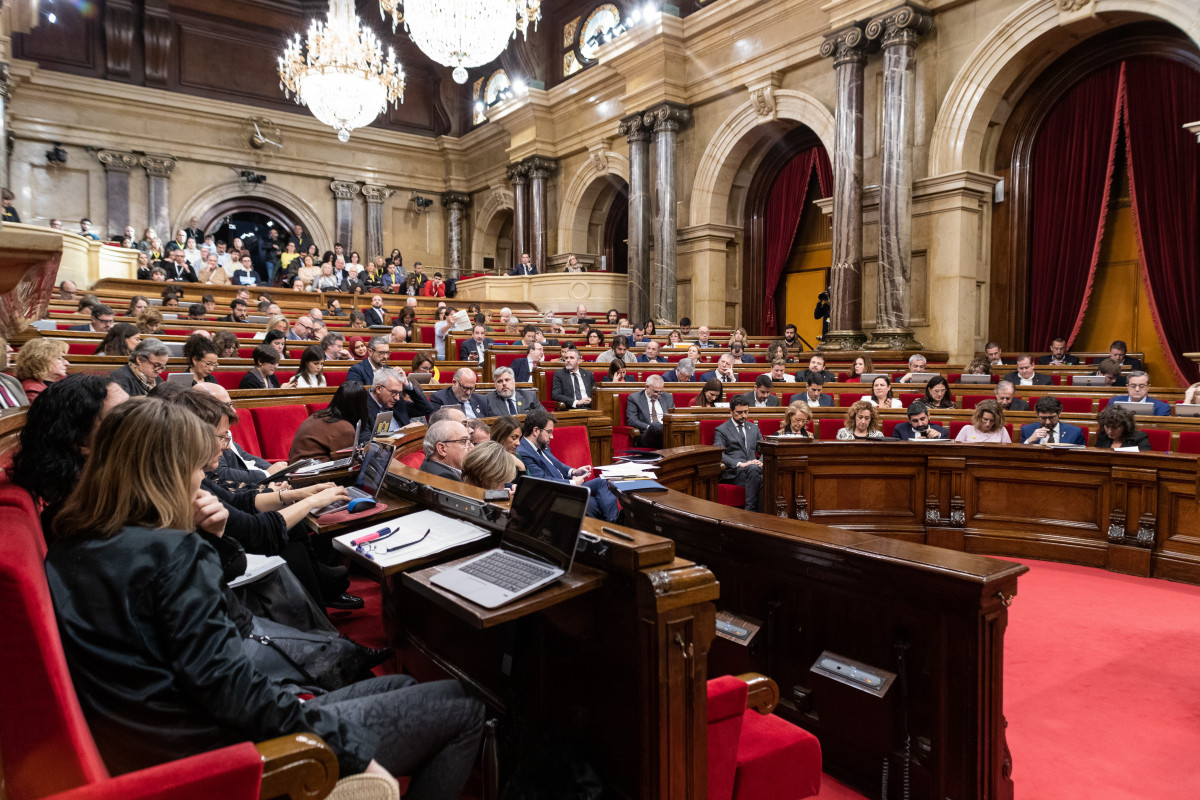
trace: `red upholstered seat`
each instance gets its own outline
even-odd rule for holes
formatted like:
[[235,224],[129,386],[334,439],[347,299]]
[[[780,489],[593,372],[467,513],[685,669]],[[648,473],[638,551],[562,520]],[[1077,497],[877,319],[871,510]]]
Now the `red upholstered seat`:
[[995,399],[995,395],[970,394],[966,394],[961,397],[960,407],[963,409],[974,409],[982,400]]
[[737,508],[744,508],[746,502],[745,487],[741,485],[724,483],[719,483],[717,500],[719,504]]
[[332,387],[339,386],[346,381],[348,370],[327,370],[323,373],[328,387]]
[[820,421],[825,424],[819,425],[816,430],[817,439],[828,441],[836,440],[837,433],[844,425],[844,420],[837,418],[826,418]]
[[895,395],[901,402],[904,408],[908,408],[912,403],[918,400],[923,400],[924,396],[923,392],[918,393],[910,392],[904,392]]
[[241,371],[233,370],[217,370],[212,373],[218,384],[228,390],[234,390],[238,388],[242,379],[246,373]]
[[631,448],[634,429],[625,424],[629,393],[622,392],[618,394],[618,414],[613,429],[613,443],[614,453],[619,453]]
[[1096,411],[1098,415],[1098,413],[1104,410],[1110,401],[1111,398],[1107,397],[1098,398]]
[[234,441],[244,450],[254,455],[261,456],[261,445],[257,425],[249,409],[237,408],[238,424],[231,427],[230,432]]
[[883,419],[881,424],[883,433],[885,437],[892,437],[896,426],[901,422],[906,421],[905,419]]
[[1177,452],[1182,453],[1193,453],[1200,454],[1200,432],[1180,432]]
[[778,432],[782,423],[782,417],[765,417],[756,419],[763,437],[774,435]]
[[261,457],[273,462],[287,459],[296,431],[308,416],[307,411],[303,405],[282,405],[252,408],[251,412],[258,428],[262,450]]
[[571,467],[579,467],[592,464],[592,458],[586,426],[556,426],[550,448],[554,456],[564,463]]
[[70,341],[68,344],[68,355],[93,355],[100,343],[99,341],[91,342]]
[[[1071,413],[1079,413],[1092,414],[1092,398],[1086,397],[1063,397],[1059,396],[1058,399],[1062,404],[1064,412]],[[1029,398],[1030,406],[1032,409],[1035,402],[1033,398]]]
[[500,352],[498,351],[493,354],[495,360],[496,368],[505,367],[511,367],[515,360],[525,357],[525,353],[515,352]]
[[863,397],[862,391],[849,391],[838,393],[835,397],[835,404],[837,407],[848,408]]
[[725,422],[725,419],[701,419],[699,429],[700,443],[704,445],[713,445],[715,440],[715,429]]
[[1156,452],[1170,452],[1171,432],[1166,430],[1154,429],[1144,429],[1151,444],[1151,449]]
[[971,425],[970,421],[964,420],[952,420],[949,424],[948,432],[951,439],[956,438],[959,432],[965,427]]
[[398,460],[402,463],[414,469],[419,469],[424,460],[424,454],[422,450],[419,450],[400,456]]

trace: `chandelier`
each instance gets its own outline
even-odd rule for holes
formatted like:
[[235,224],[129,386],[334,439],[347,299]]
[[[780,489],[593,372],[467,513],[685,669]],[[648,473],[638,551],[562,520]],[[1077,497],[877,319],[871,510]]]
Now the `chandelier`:
[[328,16],[324,23],[314,20],[310,25],[304,47],[298,32],[278,60],[281,86],[286,96],[293,96],[298,104],[306,105],[317,119],[333,128],[342,142],[348,142],[350,131],[370,123],[391,103],[403,102],[405,85],[403,72],[390,48],[385,59],[378,39],[373,32],[361,25],[354,13],[353,0],[329,0]]
[[379,0],[382,16],[391,15],[393,31],[402,20],[411,38],[424,53],[436,62],[453,68],[452,78],[459,84],[465,83],[468,77],[467,68],[484,65],[494,60],[505,48],[510,37],[515,38],[517,32],[525,35],[530,24],[536,25],[541,16],[540,7],[541,0]]

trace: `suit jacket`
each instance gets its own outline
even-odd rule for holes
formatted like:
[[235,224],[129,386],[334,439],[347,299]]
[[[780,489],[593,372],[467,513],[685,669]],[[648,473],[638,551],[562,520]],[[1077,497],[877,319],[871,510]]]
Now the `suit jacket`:
[[[1053,385],[1053,381],[1050,375],[1035,372],[1032,381],[1035,386]],[[1021,386],[1020,375],[1015,371],[1007,374],[1003,379],[1012,383],[1016,387]]]
[[[916,433],[910,422],[901,422],[895,426],[893,433],[893,438],[900,440],[911,440],[916,438]],[[941,435],[942,439],[948,439],[948,432],[944,427],[934,423],[930,423],[929,428],[937,430]]]
[[252,369],[241,379],[238,389],[257,389],[280,388],[280,380],[273,374],[270,376],[268,381],[264,382],[262,375],[256,370]]
[[1014,397],[1010,407],[1008,410],[1013,411],[1027,411],[1031,410],[1028,402],[1022,398]]
[[[408,389],[403,391],[401,396],[390,410],[393,414],[392,431],[407,425],[413,417],[423,417],[432,414],[434,409],[418,384],[410,381]],[[365,425],[362,432],[368,440],[373,433],[375,420],[379,413],[385,410],[376,400],[373,393],[368,393],[367,402],[368,407],[369,425]]]
[[[25,406],[29,405],[29,400],[21,383],[12,376],[4,373],[0,373],[0,381],[11,396],[15,405],[11,407]],[[130,396],[135,396],[131,392]]]
[[[828,394],[822,393],[816,405],[823,407],[830,407],[834,406],[833,397]],[[814,403],[808,398],[807,393],[800,393],[793,400],[802,400],[811,406]]]
[[[459,355],[459,360],[464,361],[479,361],[478,344],[473,337],[460,344]],[[495,342],[493,338],[485,337],[482,345],[485,350],[494,346]]]
[[529,362],[527,357],[522,357],[515,360],[511,365],[514,375],[514,380],[519,383],[528,382],[532,380],[531,372]]
[[[1084,446],[1087,444],[1080,427],[1075,426],[1061,421],[1058,424],[1060,436],[1059,443],[1072,444]],[[1033,422],[1022,426],[1020,430],[1022,443],[1029,438],[1037,428],[1041,426],[1041,422]]]
[[556,458],[548,448],[540,452],[535,449],[527,438],[522,437],[516,451],[516,455],[526,467],[526,475],[531,477],[540,478],[561,482],[569,481],[570,467]]
[[[700,375],[699,380],[702,382],[707,382],[708,380],[717,379],[717,372],[715,369]],[[733,373],[735,383],[738,379],[737,373],[735,370]]]
[[748,353],[744,353],[741,357],[740,363],[757,363],[756,357]]
[[459,407],[469,405],[475,417],[484,417],[488,415],[479,396],[473,393],[464,404],[453,395],[452,387],[446,387],[430,395],[428,400],[435,412],[444,406]]
[[745,438],[741,435],[732,419],[723,423],[714,430],[714,444],[724,449],[721,457],[727,473],[735,471],[738,463],[755,459],[758,445],[761,439],[761,433],[756,423],[748,420],[745,424]]
[[823,370],[818,373],[814,373],[807,369],[795,373],[796,380],[800,382],[808,383],[811,375],[820,375],[823,379],[824,383],[836,382],[836,376],[828,370]]
[[[541,409],[542,405],[534,392],[528,390],[516,389],[512,400],[516,406],[516,414],[523,414],[533,410]],[[505,416],[510,414],[507,403],[493,391],[482,396],[480,404],[486,412],[483,416]]]
[[462,474],[448,465],[426,458],[420,466],[420,471],[459,482],[462,482]]
[[663,372],[662,375],[664,382],[696,382],[700,380],[694,372],[688,380],[680,379],[677,369],[672,369]]
[[[626,408],[626,417],[625,424],[642,432],[649,428],[652,423],[648,399],[644,390],[629,395]],[[671,394],[664,392],[660,394],[658,402],[663,415],[673,411],[675,404]],[[662,423],[661,415],[658,422]]]
[[1143,367],[1141,360],[1138,358],[1126,355],[1120,364],[1123,371],[1141,371]]
[[365,387],[370,387],[373,382],[374,374],[375,370],[368,357],[357,363],[348,370],[346,378],[346,382],[353,381],[357,381]]
[[365,318],[368,326],[385,326],[387,323],[385,313],[383,308],[376,309],[372,306],[366,308],[363,312]]
[[[1080,364],[1080,360],[1075,356],[1066,353],[1063,358],[1063,363],[1070,365],[1076,365]],[[1040,365],[1051,365],[1052,356],[1048,354],[1046,355],[1040,356],[1035,360],[1035,364]]]
[[[752,390],[739,396],[745,399],[748,405],[752,408],[758,407],[756,404],[755,392]],[[780,403],[779,399],[776,395],[772,394],[767,397],[766,406],[769,407],[778,407]],[[826,397],[823,393],[822,398]]]
[[66,329],[69,331],[90,332],[94,332],[91,325],[92,324],[88,323],[82,325],[72,326]]
[[[1166,402],[1148,397],[1142,402],[1149,402],[1153,404],[1153,414],[1156,416],[1170,416],[1171,412],[1171,407]],[[1130,398],[1127,394],[1123,396],[1115,396],[1111,398],[1110,402],[1131,402]]]
[[536,266],[532,264],[527,266],[522,264],[516,264],[510,272],[509,275],[515,276],[528,275],[537,275],[538,271]]
[[[572,379],[564,367],[554,372],[552,384],[551,399],[556,402],[564,404],[568,409],[575,408],[574,403],[575,396]],[[595,379],[589,370],[580,368],[578,372],[582,390],[590,399],[593,395]],[[591,405],[582,405],[578,408],[589,408]]]
[[653,360],[650,359],[644,355],[641,355],[636,358],[636,362],[647,363],[668,363],[668,359],[660,355]]
[[[123,389],[131,397],[147,396],[149,390],[133,372],[130,366],[126,364],[110,373],[109,377]],[[162,379],[156,375],[155,384],[161,383]]]
[[198,282],[198,275],[193,267],[185,262],[183,266],[178,266],[172,261],[165,265],[168,280],[179,282]]

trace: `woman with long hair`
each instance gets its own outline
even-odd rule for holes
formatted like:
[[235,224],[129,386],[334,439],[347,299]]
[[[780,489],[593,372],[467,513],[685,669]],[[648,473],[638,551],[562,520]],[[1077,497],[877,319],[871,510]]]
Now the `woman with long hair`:
[[127,322],[117,322],[110,328],[105,337],[94,353],[95,355],[108,356],[118,356],[127,357],[141,340],[141,336],[135,324]]
[[870,358],[865,356],[858,356],[854,360],[850,374],[846,382],[862,382],[863,376],[872,373],[874,370],[873,364]]
[[696,396],[693,405],[697,407],[714,407],[719,403],[724,402],[724,384],[719,380],[714,378],[705,382],[701,390]]
[[503,416],[497,418],[492,424],[490,437],[492,441],[500,443],[513,459],[515,468],[520,472],[524,472],[526,468],[524,462],[515,454],[522,438],[522,422],[513,416]]
[[411,331],[416,322],[416,313],[415,309],[406,306],[400,310],[397,316],[399,324],[403,325],[407,329]]
[[31,404],[48,385],[66,378],[69,365],[67,354],[69,347],[65,341],[46,338],[34,338],[25,343],[18,352],[14,372],[16,378],[20,381]]
[[236,335],[231,331],[218,331],[213,337],[212,342],[219,358],[238,358],[239,341]]
[[432,374],[432,383],[440,383],[440,371],[436,364],[436,353],[431,350],[419,350],[414,355],[411,364],[410,374],[425,373]]
[[656,335],[656,327],[653,319],[647,319],[644,325],[645,335],[647,337],[652,337]]
[[311,415],[301,424],[294,437],[288,460],[292,462],[305,458],[314,458],[322,460],[330,460],[336,452],[355,446],[354,434],[356,425],[370,426],[370,420],[367,402],[368,390],[358,381],[349,381],[340,385],[327,407]]
[[264,339],[272,330],[278,330],[286,335],[291,325],[285,315],[280,314],[271,316],[268,321],[263,330],[253,336],[256,339]]
[[319,345],[309,345],[301,355],[299,368],[287,382],[284,388],[316,388],[326,386],[326,380],[323,371],[326,356],[324,351]]
[[972,416],[971,424],[962,428],[955,437],[956,442],[982,442],[1011,443],[1011,437],[1005,426],[1003,410],[995,400],[987,399],[977,403]]
[[613,359],[609,364],[607,375],[605,379],[606,382],[627,382],[629,379],[627,372],[627,366],[624,360],[620,359]]
[[679,331],[672,329],[667,336],[667,347],[674,347],[682,344],[682,336]]
[[339,277],[334,274],[334,265],[332,261],[327,261],[321,264],[319,274],[312,283],[312,290],[316,292],[336,292],[341,291],[341,281]]
[[852,404],[848,412],[843,428],[839,429],[836,436],[837,441],[851,441],[883,438],[879,413],[876,407],[866,400],[859,400]]

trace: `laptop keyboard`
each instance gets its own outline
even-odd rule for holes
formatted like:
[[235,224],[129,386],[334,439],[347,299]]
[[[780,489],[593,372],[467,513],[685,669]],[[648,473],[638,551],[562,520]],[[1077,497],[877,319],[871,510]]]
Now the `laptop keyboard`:
[[553,570],[514,556],[499,550],[460,568],[465,573],[509,591],[519,591],[553,574]]

